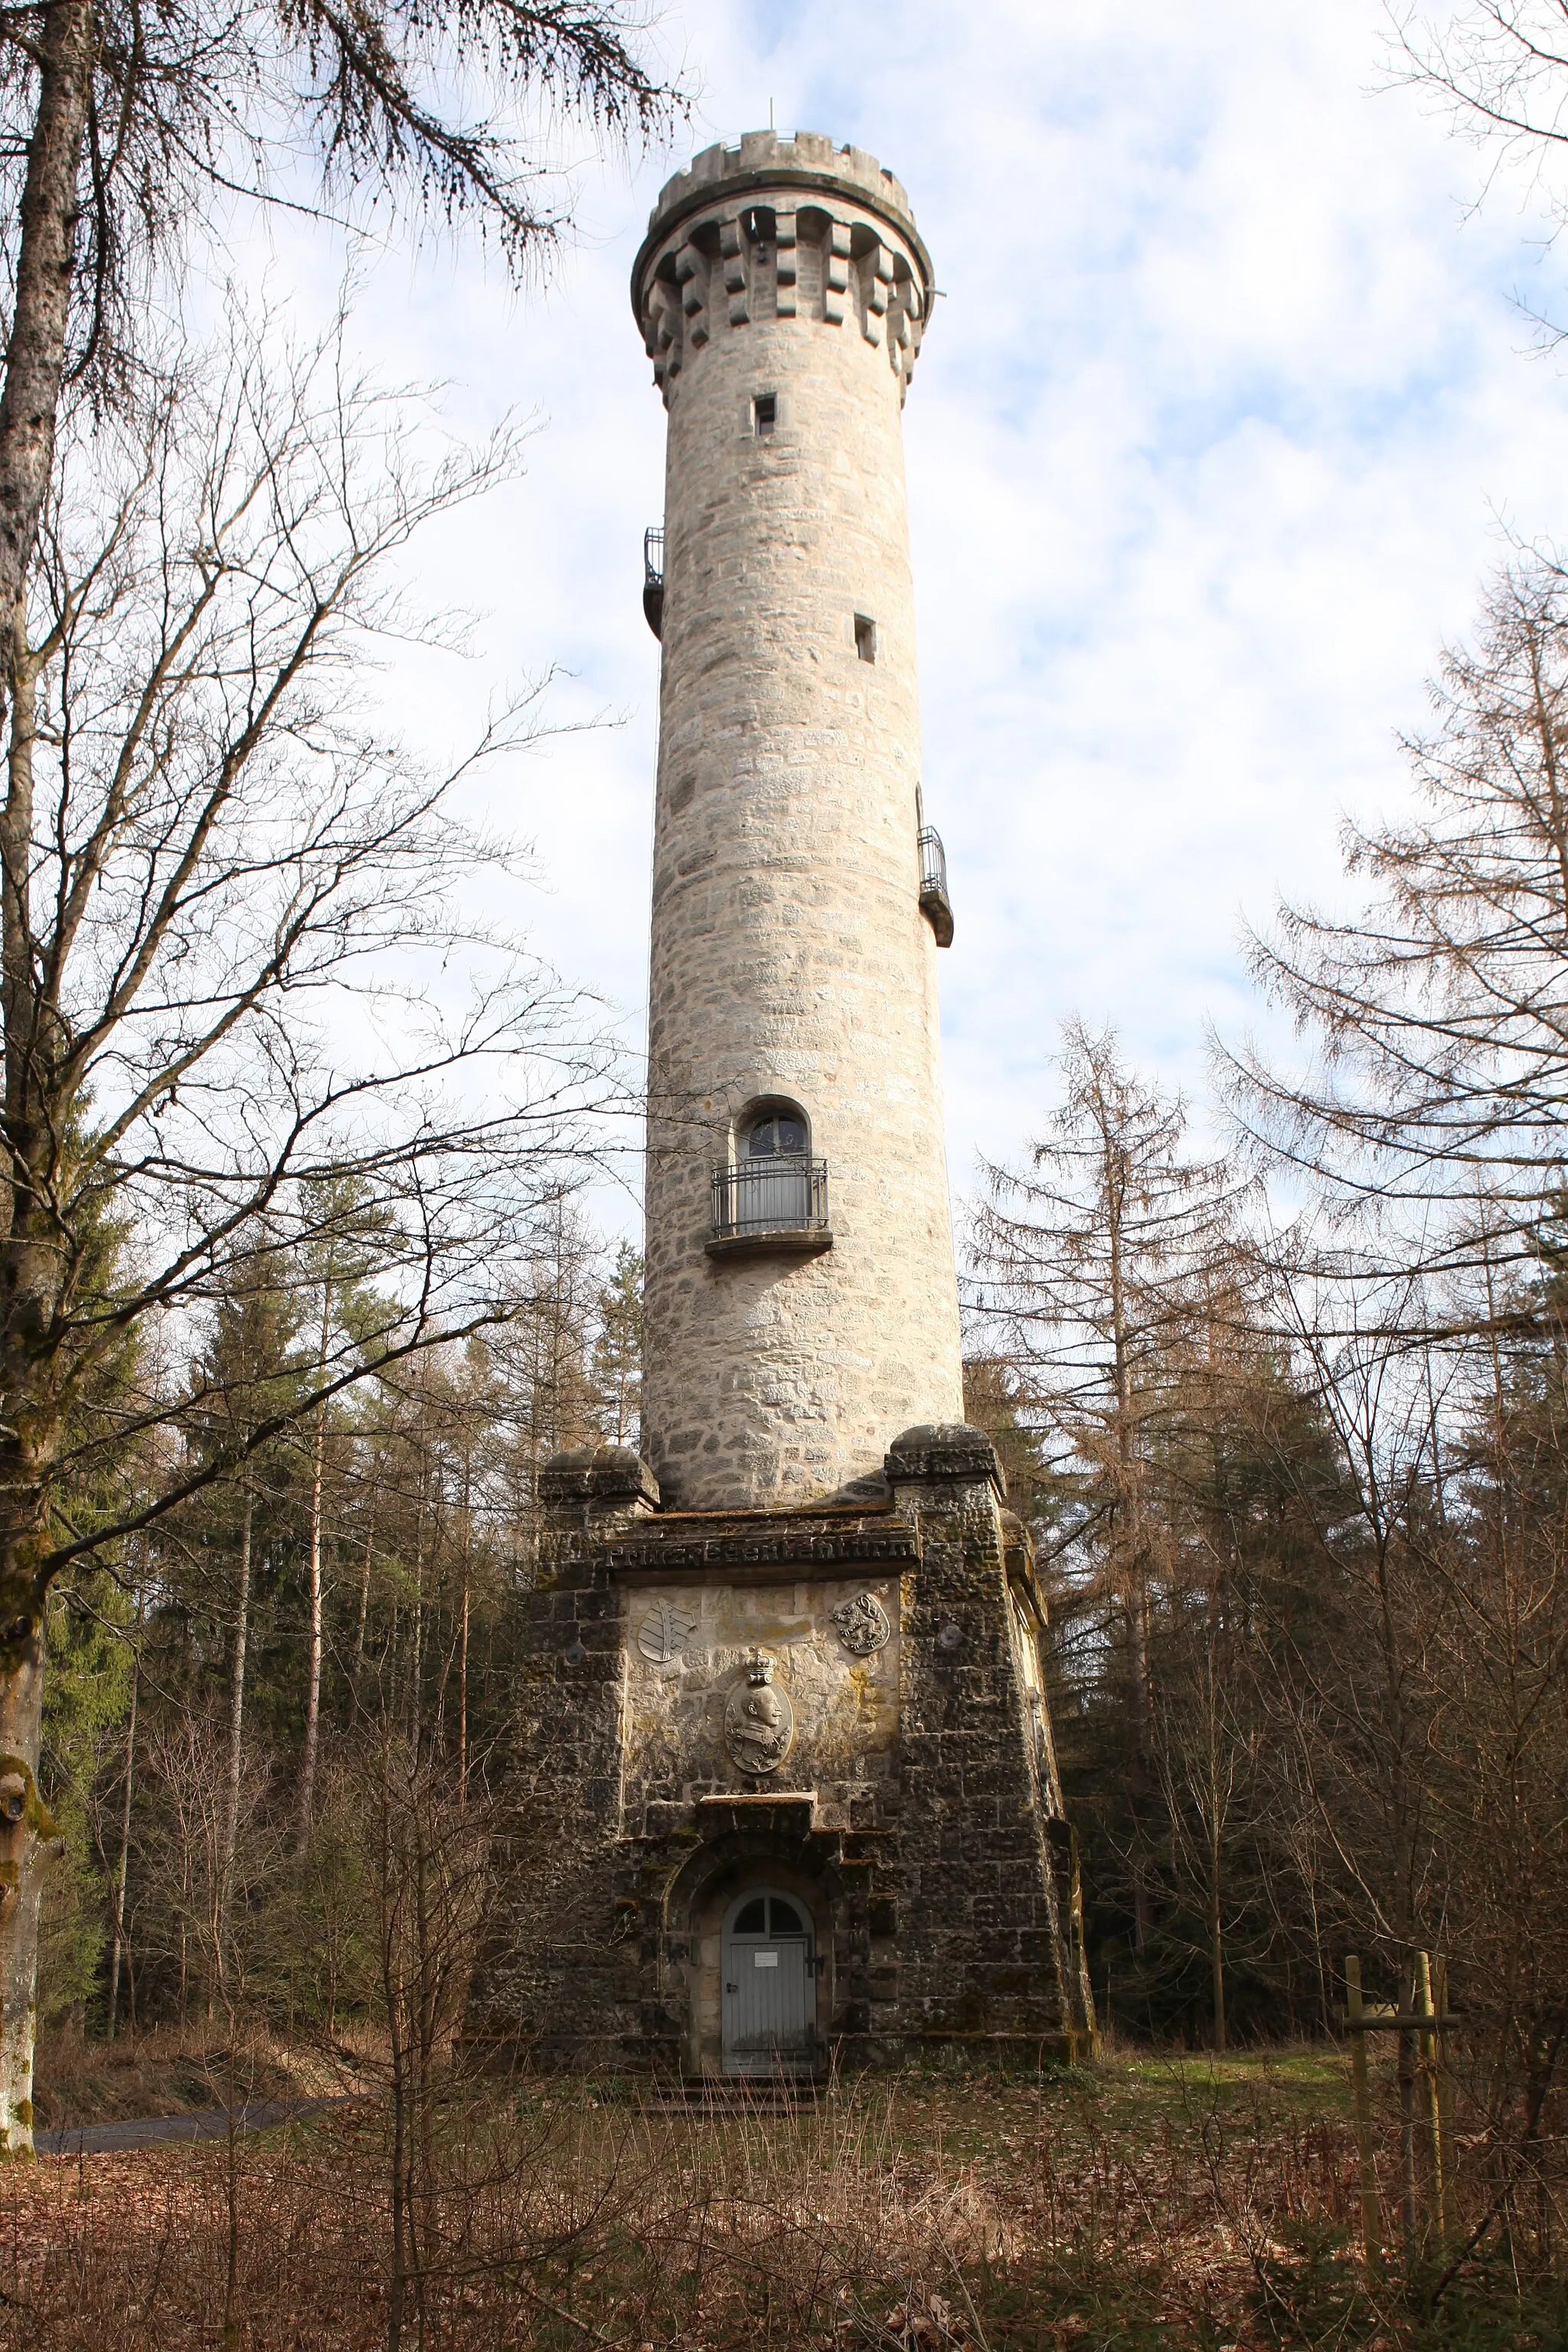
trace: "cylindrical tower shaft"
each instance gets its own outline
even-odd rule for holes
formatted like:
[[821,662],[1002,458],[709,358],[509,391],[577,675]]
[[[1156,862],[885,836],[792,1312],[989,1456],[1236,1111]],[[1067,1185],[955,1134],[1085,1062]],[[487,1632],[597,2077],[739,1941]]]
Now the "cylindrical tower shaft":
[[644,1445],[668,1502],[686,1508],[764,1507],[832,1495],[878,1472],[889,1440],[910,1423],[963,1418],[958,1320],[942,1122],[934,929],[946,902],[922,883],[917,681],[900,413],[931,293],[930,266],[900,184],[860,151],[765,133],[704,153],[663,190],[634,272],[634,300],[668,409],[660,728],[653,883]]

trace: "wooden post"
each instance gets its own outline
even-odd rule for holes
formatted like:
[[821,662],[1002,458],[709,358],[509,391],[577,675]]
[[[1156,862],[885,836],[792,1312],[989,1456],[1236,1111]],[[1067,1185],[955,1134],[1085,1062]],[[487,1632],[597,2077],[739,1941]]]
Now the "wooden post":
[[[1436,2033],[1427,2029],[1419,2034],[1420,2083],[1427,2146],[1429,2218],[1439,2249],[1446,2236],[1442,2179],[1442,2144],[1437,2091]],[[1413,2006],[1419,2016],[1430,2019],[1434,2014],[1429,1953],[1419,1950],[1415,1956]]]
[[[1448,2035],[1446,2022],[1439,2024],[1436,2039],[1436,2084],[1438,2117],[1438,2158],[1439,2231],[1444,2243],[1457,2222],[1452,2087],[1448,2061]],[[1447,2021],[1449,2014],[1446,1958],[1440,1955],[1432,1960],[1432,1990],[1434,2005],[1440,2020]]]
[[1354,2116],[1359,2160],[1364,2264],[1369,2280],[1377,2271],[1380,2251],[1381,2231],[1373,2134],[1360,1957],[1351,1954],[1344,1961],[1348,2015],[1351,2032]]
[[1401,2146],[1401,2206],[1404,2249],[1407,2271],[1414,2267],[1419,2242],[1415,2146],[1416,2036],[1412,2024],[1415,2003],[1414,1971],[1411,1996],[1399,2013],[1404,2021],[1397,2027],[1397,2079],[1400,2105]]

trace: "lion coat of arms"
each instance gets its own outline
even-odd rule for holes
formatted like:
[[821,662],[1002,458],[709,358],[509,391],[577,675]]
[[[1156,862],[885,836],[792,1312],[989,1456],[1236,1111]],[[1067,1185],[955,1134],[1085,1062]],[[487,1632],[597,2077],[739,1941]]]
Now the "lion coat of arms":
[[724,1717],[725,1739],[732,1759],[742,1772],[763,1776],[781,1765],[792,1744],[795,1728],[794,1709],[787,1692],[773,1684],[774,1660],[765,1654],[753,1649],[747,1657],[744,1679],[730,1692]]
[[844,1644],[854,1654],[863,1656],[876,1653],[889,1641],[891,1630],[889,1619],[878,1599],[864,1590],[834,1608],[829,1613]]

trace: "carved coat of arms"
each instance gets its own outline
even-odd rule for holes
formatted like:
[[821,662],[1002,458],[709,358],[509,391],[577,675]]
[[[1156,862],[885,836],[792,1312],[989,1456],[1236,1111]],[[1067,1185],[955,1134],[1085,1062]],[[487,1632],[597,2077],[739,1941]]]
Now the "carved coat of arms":
[[695,1614],[661,1595],[646,1612],[637,1627],[637,1644],[644,1658],[656,1664],[673,1664],[697,1624]]
[[890,1637],[891,1627],[888,1615],[877,1597],[864,1590],[836,1606],[829,1613],[844,1644],[854,1655],[869,1655],[881,1648]]
[[732,1760],[743,1773],[761,1775],[775,1770],[788,1753],[795,1733],[794,1709],[787,1692],[773,1683],[774,1660],[764,1653],[754,1650],[748,1654],[744,1679],[729,1693],[724,1719],[725,1740]]

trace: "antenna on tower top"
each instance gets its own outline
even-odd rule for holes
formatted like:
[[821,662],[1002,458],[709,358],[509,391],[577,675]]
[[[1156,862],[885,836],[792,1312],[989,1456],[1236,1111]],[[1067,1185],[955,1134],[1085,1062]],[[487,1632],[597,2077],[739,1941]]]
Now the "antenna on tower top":
[[770,132],[773,131],[776,128],[774,120],[775,101],[773,98],[770,97],[769,105],[769,125]]

